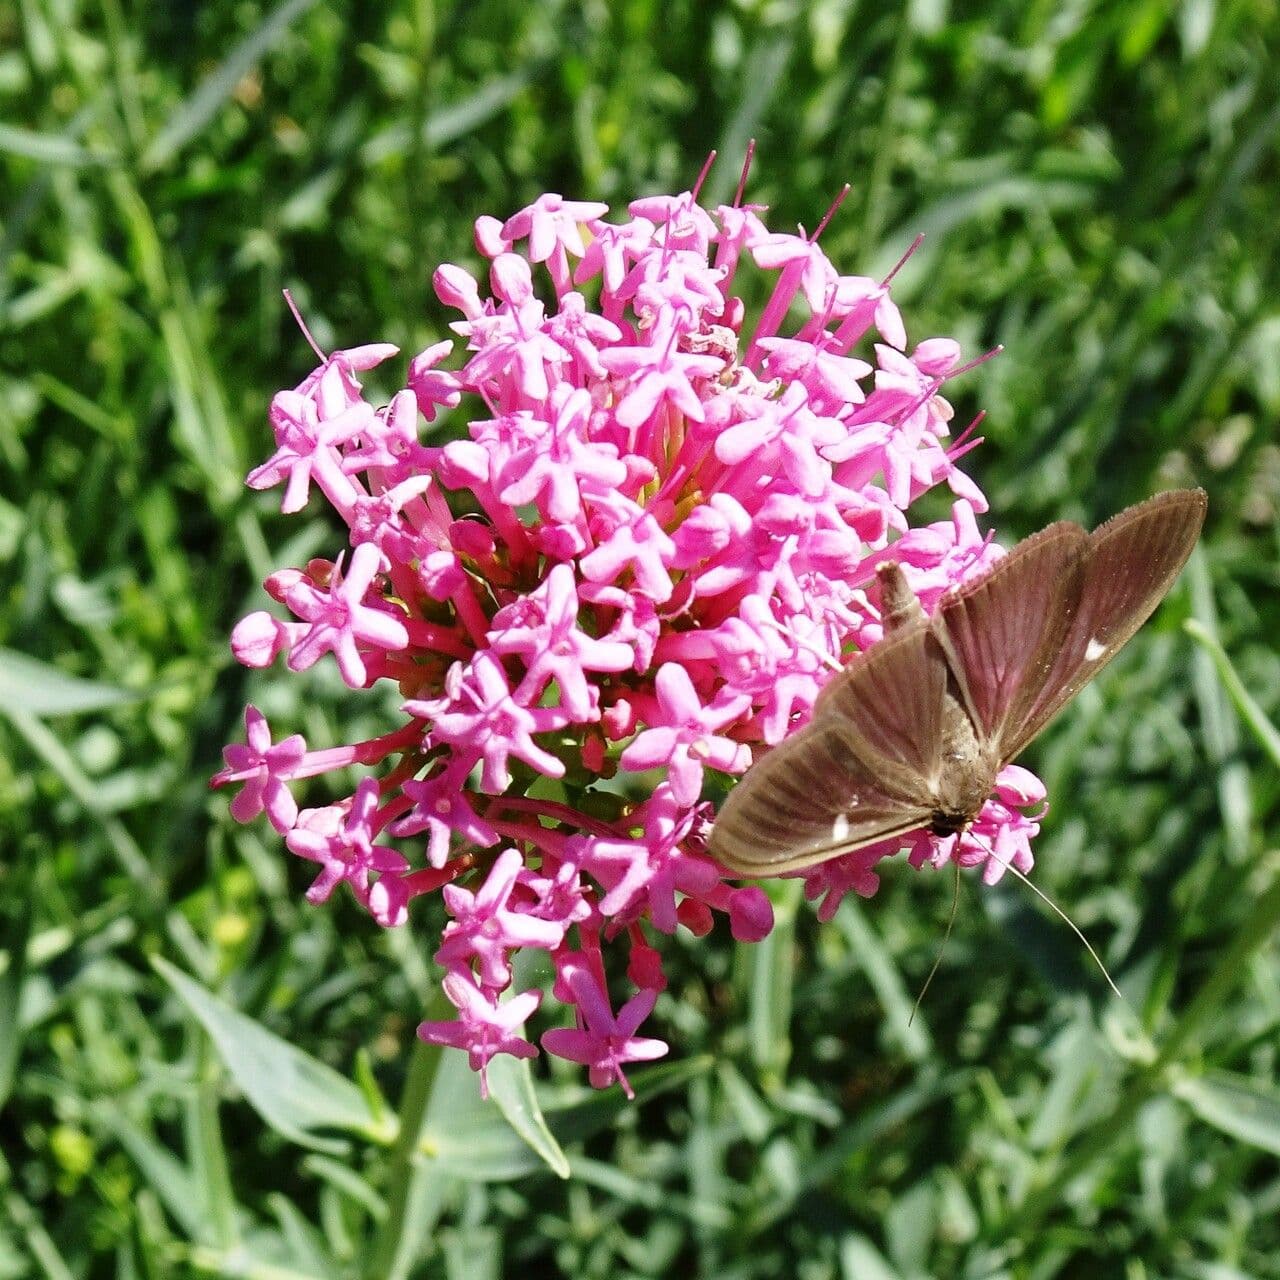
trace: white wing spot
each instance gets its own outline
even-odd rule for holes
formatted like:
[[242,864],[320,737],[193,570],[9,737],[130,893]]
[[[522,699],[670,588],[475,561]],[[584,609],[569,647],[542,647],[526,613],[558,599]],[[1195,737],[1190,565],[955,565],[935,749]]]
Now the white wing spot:
[[1106,652],[1107,646],[1095,637],[1090,639],[1087,645],[1085,653],[1085,661],[1090,663],[1095,662]]
[[837,815],[832,825],[832,839],[838,841],[843,841],[848,835],[850,829],[848,818],[843,814]]

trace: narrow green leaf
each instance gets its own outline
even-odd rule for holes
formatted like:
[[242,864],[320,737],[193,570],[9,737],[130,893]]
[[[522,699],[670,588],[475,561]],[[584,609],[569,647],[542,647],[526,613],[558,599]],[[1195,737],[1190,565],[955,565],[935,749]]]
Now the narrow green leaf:
[[[489,80],[470,94],[432,110],[421,128],[422,141],[431,149],[442,148],[477,129],[507,109],[532,82],[539,69],[539,63],[530,64]],[[402,155],[413,147],[413,125],[403,120],[398,120],[371,136],[360,149],[363,163],[373,168],[394,156]]]
[[280,1227],[281,1233],[290,1251],[290,1263],[311,1274],[326,1277],[340,1275],[340,1269],[325,1247],[322,1235],[292,1202],[280,1193],[276,1192],[268,1195],[267,1202]]
[[345,1162],[314,1153],[303,1160],[303,1168],[312,1173],[327,1183],[346,1198],[362,1206],[376,1222],[383,1220],[387,1214],[387,1203],[358,1171]]
[[[31,1260],[39,1267],[39,1273],[46,1280],[76,1280],[76,1275],[64,1259],[55,1242],[43,1224],[42,1217],[27,1202],[15,1192],[10,1192],[0,1203],[23,1237]],[[32,1274],[24,1270],[23,1274]]]
[[152,964],[206,1030],[217,1053],[250,1104],[269,1125],[281,1135],[301,1145],[335,1154],[347,1149],[341,1141],[319,1137],[318,1130],[330,1128],[346,1130],[377,1141],[386,1141],[385,1119],[381,1126],[362,1093],[351,1081],[232,1008],[160,956],[152,956]]
[[142,695],[104,683],[78,678],[12,649],[0,649],[0,707],[20,709],[36,717],[83,714],[138,701]]
[[1197,619],[1189,619],[1183,623],[1184,629],[1206,652],[1212,661],[1221,682],[1242,720],[1276,767],[1280,770],[1280,732],[1248,691],[1223,648],[1214,635]]
[[478,1080],[462,1051],[443,1049],[428,1105],[419,1148],[440,1172],[469,1181],[502,1181],[521,1177],[542,1167],[542,1159],[509,1124],[499,1106],[480,1098]]
[[112,1104],[100,1103],[91,1108],[94,1120],[112,1135],[134,1162],[165,1208],[189,1239],[208,1242],[212,1239],[211,1224],[204,1196],[187,1166]]
[[650,1066],[629,1075],[636,1098],[629,1100],[619,1087],[606,1090],[574,1089],[557,1099],[542,1097],[549,1127],[560,1142],[583,1141],[613,1124],[624,1111],[642,1105],[664,1093],[681,1088],[709,1071],[714,1061],[708,1054]]
[[646,1172],[632,1173],[607,1160],[594,1160],[578,1154],[572,1161],[572,1177],[579,1182],[598,1189],[619,1200],[667,1215],[673,1215],[703,1226],[724,1229],[730,1227],[734,1221],[733,1210],[724,1203],[705,1200],[696,1196],[674,1193],[669,1185],[656,1182]]
[[[434,1085],[420,1150],[444,1173],[463,1180],[486,1182],[512,1180],[547,1166],[566,1177],[515,1131],[497,1106],[480,1099],[477,1080],[460,1051],[444,1050]],[[583,1140],[615,1123],[620,1114],[666,1092],[681,1087],[709,1070],[713,1061],[708,1055],[646,1068],[629,1075],[636,1097],[631,1100],[618,1088],[603,1090],[571,1088],[551,1097],[542,1092],[541,1104],[549,1134],[564,1159],[559,1143]]]
[[511,1127],[559,1178],[568,1178],[570,1172],[568,1160],[552,1133],[540,1108],[534,1090],[529,1060],[500,1054],[489,1065],[488,1078],[490,1094]]
[[801,880],[772,880],[766,886],[774,908],[775,926],[768,936],[758,943],[738,945],[737,951],[750,968],[746,988],[752,1055],[764,1075],[775,1083],[784,1079],[791,1052],[790,1034],[796,962],[795,927],[797,911],[802,898],[803,886]]
[[835,921],[849,943],[851,953],[871,984],[882,1007],[894,1039],[912,1062],[923,1062],[933,1053],[925,1017],[912,1018],[915,1000],[908,991],[894,960],[877,933],[868,926],[865,915],[851,896],[846,897],[836,914]]
[[502,1274],[501,1238],[493,1227],[468,1226],[447,1232],[444,1239],[444,1261],[447,1280],[497,1280]]
[[867,1238],[858,1234],[850,1234],[843,1239],[840,1248],[841,1273],[845,1280],[899,1280],[899,1274]]
[[8,897],[10,921],[3,942],[4,949],[0,957],[8,961],[0,971],[0,1110],[2,1110],[11,1090],[25,1030],[20,1021],[19,1012],[26,975],[28,947],[34,916],[34,901],[29,889],[32,877],[29,859],[20,860],[7,880],[0,880]]
[[892,1098],[866,1111],[855,1121],[844,1126],[830,1144],[807,1160],[796,1184],[761,1207],[744,1226],[744,1233],[755,1235],[765,1232],[781,1219],[785,1218],[812,1188],[820,1187],[844,1165],[853,1153],[873,1148],[885,1135],[939,1101],[956,1096],[974,1076],[972,1072],[962,1069],[943,1076],[932,1076],[897,1092]]
[[1197,1117],[1226,1134],[1267,1152],[1280,1156],[1280,1091],[1225,1071],[1212,1071],[1200,1076],[1192,1076],[1176,1081],[1172,1089],[1173,1094],[1187,1104]]
[[[1201,719],[1201,732],[1205,750],[1214,769],[1228,857],[1237,864],[1247,857],[1251,841],[1253,811],[1248,772],[1244,763],[1238,756],[1240,740],[1238,719],[1229,705],[1209,649],[1202,645],[1204,651],[1193,654],[1192,683]],[[1188,561],[1186,573],[1193,617],[1203,635],[1216,639],[1218,632],[1218,607],[1206,552],[1203,547],[1197,547]]]
[[205,78],[180,108],[171,114],[165,127],[154,137],[142,156],[141,165],[144,171],[153,171],[162,167],[201,132],[231,95],[247,72],[286,35],[290,25],[315,4],[315,0],[285,0],[247,37],[235,46],[219,66]]
[[229,1280],[333,1280],[335,1272],[319,1273],[304,1271],[255,1258],[244,1250],[224,1251],[201,1247],[190,1251],[188,1262],[197,1273],[225,1277]]
[[41,133],[0,123],[0,151],[21,156],[38,161],[43,165],[86,167],[110,165],[118,162],[119,157],[113,153],[95,150],[82,146],[64,135]]

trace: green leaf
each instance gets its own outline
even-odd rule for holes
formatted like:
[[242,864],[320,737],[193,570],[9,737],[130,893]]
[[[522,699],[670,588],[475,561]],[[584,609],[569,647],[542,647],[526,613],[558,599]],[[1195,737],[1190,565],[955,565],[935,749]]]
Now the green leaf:
[[444,1235],[444,1261],[447,1280],[498,1280],[502,1273],[502,1258],[501,1239],[495,1228],[472,1225],[450,1231]]
[[192,1173],[184,1163],[126,1116],[113,1104],[94,1104],[92,1112],[95,1121],[112,1134],[132,1159],[167,1211],[191,1240],[206,1241],[212,1239],[211,1220],[203,1190]]
[[346,1162],[317,1154],[306,1156],[302,1163],[304,1169],[318,1177],[347,1199],[363,1207],[370,1217],[380,1222],[388,1215],[386,1202],[361,1174]]
[[501,1054],[489,1064],[488,1077],[490,1095],[511,1127],[532,1150],[561,1178],[568,1178],[570,1173],[568,1160],[549,1128],[534,1091],[529,1061]]
[[170,116],[165,126],[146,148],[141,161],[142,170],[151,172],[163,167],[203,130],[232,95],[244,76],[277,44],[285,38],[292,23],[314,5],[315,0],[285,0],[248,36],[232,49],[224,60]]
[[0,1111],[9,1095],[24,1038],[24,1028],[20,1023],[19,1012],[26,975],[28,947],[34,916],[34,901],[30,890],[33,879],[28,859],[19,861],[11,875],[2,882],[9,900],[10,923],[7,929],[2,956],[8,962],[0,971],[0,1027],[5,1031],[0,1037]]
[[310,1274],[327,1277],[338,1274],[339,1268],[325,1247],[322,1235],[292,1202],[279,1192],[273,1192],[267,1196],[267,1204],[279,1224],[281,1235],[288,1246],[292,1263]]
[[681,1088],[709,1071],[714,1061],[710,1054],[667,1062],[628,1074],[636,1097],[629,1100],[619,1087],[602,1090],[575,1088],[556,1099],[543,1098],[549,1126],[560,1142],[582,1141],[611,1126],[625,1110],[641,1105],[664,1093]]
[[840,1248],[841,1273],[845,1280],[899,1280],[899,1275],[866,1237],[851,1233],[842,1242]]
[[12,649],[0,649],[0,707],[17,708],[35,716],[52,716],[82,714],[138,701],[140,694],[111,685],[78,678]]
[[[620,1114],[666,1092],[682,1087],[711,1068],[713,1060],[709,1055],[667,1063],[630,1074],[635,1100],[628,1099],[619,1087],[602,1090],[571,1087],[552,1096],[539,1091],[548,1134],[565,1167],[565,1173],[517,1133],[498,1106],[479,1098],[478,1082],[462,1052],[445,1049],[435,1080],[419,1150],[437,1164],[441,1172],[469,1181],[487,1182],[512,1180],[548,1166],[560,1176],[568,1176],[568,1163],[559,1144],[585,1139],[615,1123]],[[502,1060],[496,1057],[490,1065],[490,1086],[493,1090],[492,1068]]]
[[520,1177],[544,1167],[542,1159],[507,1121],[500,1107],[479,1097],[479,1082],[462,1051],[445,1049],[442,1055],[433,1085],[419,1148],[441,1172],[469,1181],[503,1181]]
[[1214,635],[1198,619],[1188,619],[1184,624],[1184,629],[1206,652],[1212,661],[1222,685],[1234,704],[1239,715],[1276,768],[1280,769],[1280,732],[1248,691],[1226,653]]
[[890,952],[878,935],[867,923],[865,914],[851,896],[846,897],[836,914],[835,921],[849,943],[850,953],[866,975],[883,1009],[894,1041],[912,1062],[924,1062],[933,1052],[925,1017],[914,1020],[915,1003]]
[[66,135],[42,133],[0,123],[0,151],[23,156],[45,165],[79,167],[112,165],[118,163],[119,157],[113,153],[84,147]]
[[1280,1090],[1264,1086],[1235,1074],[1223,1071],[1212,1071],[1204,1075],[1180,1079],[1173,1085],[1172,1092],[1189,1107],[1198,1118],[1227,1134],[1262,1150],[1280,1156]]
[[162,957],[152,956],[152,964],[206,1030],[217,1053],[250,1104],[275,1131],[298,1144],[335,1154],[346,1150],[343,1142],[320,1137],[317,1131],[330,1128],[346,1130],[378,1142],[388,1142],[387,1121],[376,1118],[363,1094],[350,1080],[224,1003]]
[[776,1083],[784,1079],[791,1052],[790,1036],[797,955],[795,944],[796,915],[802,899],[803,886],[800,880],[772,880],[765,885],[774,909],[774,928],[762,941],[752,944],[738,944],[736,949],[746,990],[752,1055],[761,1072]]

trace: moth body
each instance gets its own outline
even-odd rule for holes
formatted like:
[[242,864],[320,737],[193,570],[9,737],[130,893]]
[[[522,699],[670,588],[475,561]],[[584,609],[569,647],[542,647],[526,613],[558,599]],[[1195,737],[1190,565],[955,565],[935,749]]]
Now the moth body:
[[993,789],[1000,762],[983,750],[957,688],[950,681],[943,703],[941,768],[934,789],[936,803],[929,826],[935,836],[948,836],[964,830],[976,817]]

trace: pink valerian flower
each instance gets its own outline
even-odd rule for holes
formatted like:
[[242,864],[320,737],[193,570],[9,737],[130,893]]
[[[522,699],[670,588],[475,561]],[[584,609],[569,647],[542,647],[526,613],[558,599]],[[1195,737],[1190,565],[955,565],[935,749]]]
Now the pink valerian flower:
[[[348,881],[356,896],[380,924],[391,926],[405,922],[408,895],[399,874],[408,868],[407,859],[394,849],[376,844],[379,789],[375,779],[364,778],[350,801],[320,809],[303,810],[285,840],[291,852],[321,865],[322,871],[306,894],[312,903],[325,902],[337,884]],[[378,879],[370,881],[370,873],[376,873]]]
[[658,994],[656,990],[642,990],[628,1001],[615,1016],[607,996],[597,978],[584,966],[573,964],[566,966],[563,976],[578,1012],[577,1029],[554,1029],[543,1034],[542,1044],[549,1052],[588,1066],[590,1083],[599,1089],[617,1081],[630,1098],[635,1093],[622,1069],[625,1063],[650,1061],[666,1055],[669,1046],[663,1040],[635,1036],[635,1032],[652,1010]]
[[305,740],[299,735],[293,735],[273,745],[269,725],[261,712],[250,704],[245,710],[246,744],[230,744],[224,748],[225,770],[215,776],[214,784],[241,783],[243,787],[231,803],[232,816],[244,824],[265,811],[272,825],[281,833],[290,832],[298,818],[298,806],[286,784],[286,780],[300,776],[295,770],[305,755]]
[[445,975],[442,983],[445,994],[458,1011],[457,1020],[425,1021],[419,1025],[418,1034],[425,1042],[462,1049],[467,1051],[471,1068],[480,1074],[481,1096],[488,1098],[487,1065],[497,1053],[506,1053],[521,1058],[534,1057],[538,1050],[521,1034],[524,1024],[541,1003],[542,992],[532,991],[518,994],[505,1001],[486,993],[464,972],[452,970]]
[[[275,453],[249,476],[253,488],[283,487],[283,510],[297,512],[318,494],[341,516],[351,546],[266,580],[281,613],[253,612],[234,629],[232,651],[247,666],[301,671],[330,656],[351,689],[395,681],[401,720],[382,737],[313,751],[296,735],[277,742],[255,708],[214,783],[243,786],[231,809],[241,822],[265,812],[293,852],[321,868],[307,896],[320,901],[342,884],[384,926],[403,921],[419,895],[441,893],[449,918],[435,952],[457,1020],[423,1024],[424,1039],[464,1048],[482,1073],[495,1053],[536,1054],[521,1029],[540,996],[513,993],[513,955],[532,947],[556,964],[555,998],[574,1009],[574,1026],[544,1033],[545,1050],[587,1065],[593,1084],[627,1083],[622,1066],[666,1051],[637,1032],[665,984],[660,937],[682,928],[700,937],[725,918],[735,939],[756,941],[771,930],[770,901],[758,887],[733,885],[704,852],[713,809],[703,797],[710,771],[734,776],[805,722],[837,659],[873,645],[882,634],[873,569],[886,555],[898,559],[925,609],[999,555],[976,524],[986,500],[958,465],[978,439],[951,436],[947,383],[972,366],[948,337],[911,342],[886,281],[842,274],[819,243],[831,210],[813,234],[773,234],[759,206],[704,208],[687,192],[641,199],[611,223],[606,206],[547,194],[505,220],[481,217],[474,233],[484,270],[443,263],[432,279],[464,350],[446,336],[409,361],[405,386],[374,403],[360,382],[397,352],[383,344],[336,352],[270,406]],[[874,894],[880,861],[906,849],[913,865],[981,865],[986,881],[1028,866],[1044,791],[1026,771],[1008,769],[969,834],[944,842],[922,831],[802,873],[825,919],[847,893]],[[356,765],[365,775],[343,801],[301,812],[290,789],[303,779]],[[951,520],[921,526],[908,510],[921,493],[943,483],[954,493]],[[612,1003],[610,986],[626,978],[638,993]]]

